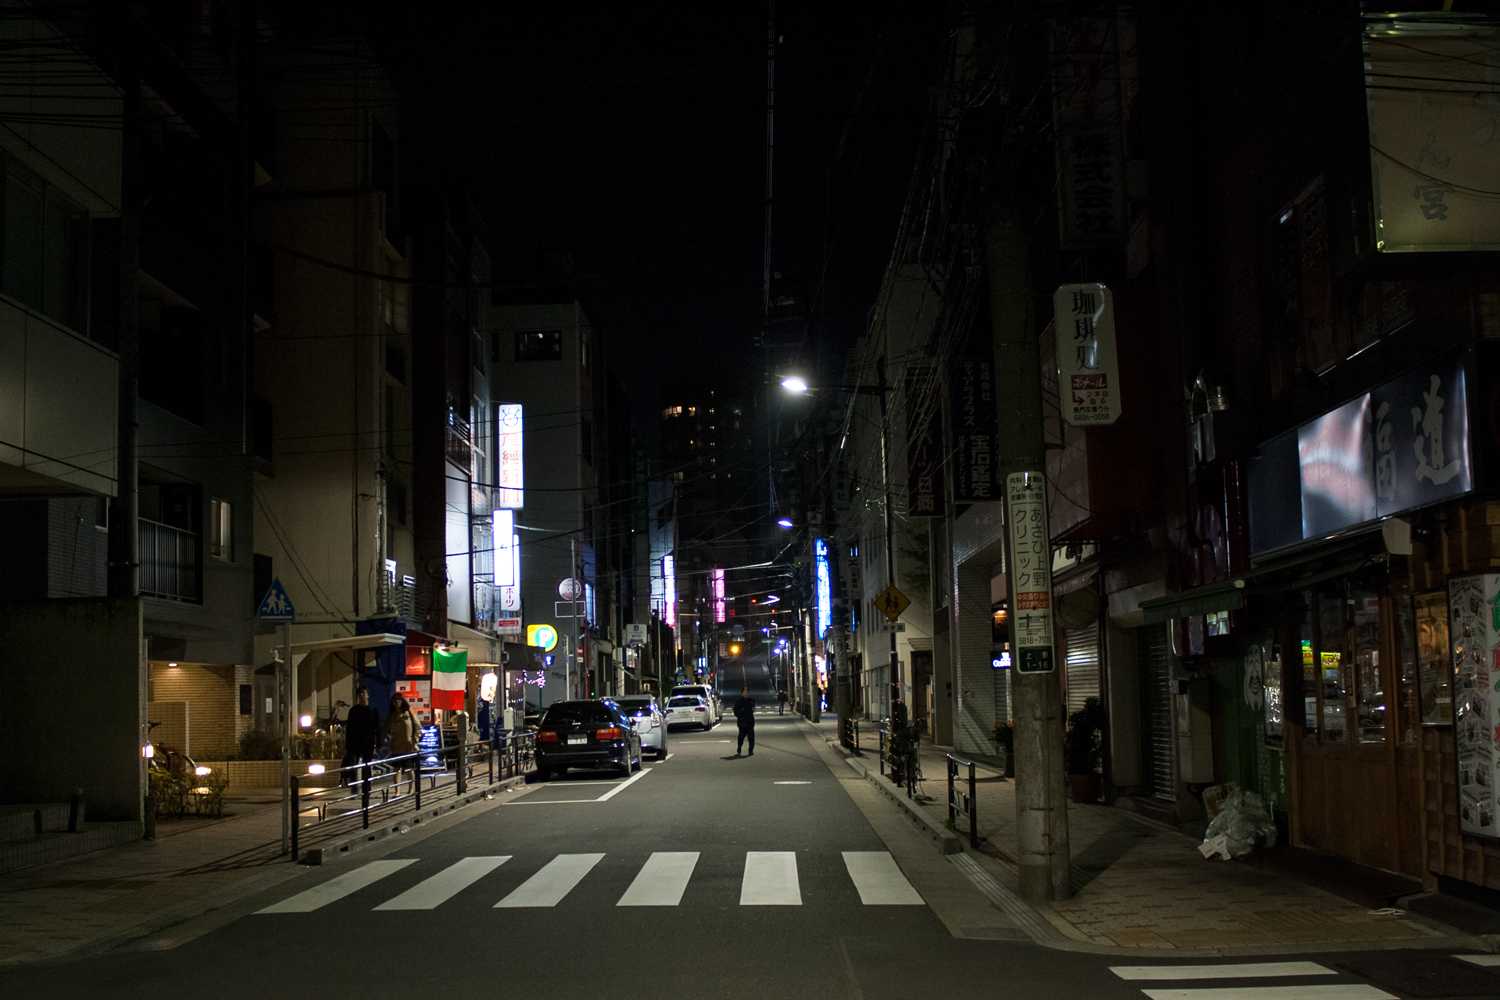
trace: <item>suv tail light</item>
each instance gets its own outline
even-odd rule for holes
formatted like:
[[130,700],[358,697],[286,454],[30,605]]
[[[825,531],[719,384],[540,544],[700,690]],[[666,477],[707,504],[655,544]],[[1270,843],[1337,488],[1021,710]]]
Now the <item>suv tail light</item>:
[[623,738],[623,733],[621,729],[617,728],[605,728],[597,730],[596,739],[619,739]]
[[536,735],[537,742],[557,742],[559,737],[557,731],[547,730],[540,730]]

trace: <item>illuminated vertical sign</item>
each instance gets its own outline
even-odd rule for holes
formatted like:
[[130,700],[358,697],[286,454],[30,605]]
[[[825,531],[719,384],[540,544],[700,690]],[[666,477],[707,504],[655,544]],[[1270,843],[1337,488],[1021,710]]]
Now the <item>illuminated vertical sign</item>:
[[712,586],[714,605],[714,620],[719,623],[726,622],[725,569],[717,568],[712,571]]
[[508,612],[517,612],[521,610],[521,597],[520,593],[521,573],[521,566],[519,542],[519,536],[515,534],[510,535],[509,557],[512,583],[498,587],[500,598],[500,610]]
[[501,404],[498,408],[497,430],[499,442],[499,504],[501,508],[514,510],[523,507],[524,487],[523,417],[521,404]]
[[675,628],[676,623],[676,605],[677,597],[675,577],[675,563],[674,556],[670,554],[662,557],[662,569],[664,584],[664,596],[663,615],[667,626]]
[[817,638],[821,639],[832,623],[832,603],[831,580],[827,542],[818,538],[815,542],[816,604],[817,608]]
[[492,512],[492,524],[494,579],[495,586],[499,587],[510,586],[516,583],[514,559],[512,552],[512,540],[514,536],[514,511],[510,509],[498,509]]

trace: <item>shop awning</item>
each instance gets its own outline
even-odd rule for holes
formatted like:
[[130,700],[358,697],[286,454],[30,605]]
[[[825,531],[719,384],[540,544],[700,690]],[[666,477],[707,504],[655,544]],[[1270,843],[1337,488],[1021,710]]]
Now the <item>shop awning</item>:
[[294,657],[316,653],[337,653],[376,648],[393,645],[400,645],[407,640],[405,636],[392,633],[378,633],[366,635],[343,637],[292,644],[291,651]]
[[501,662],[501,650],[503,639],[486,634],[460,624],[450,622],[449,629],[459,648],[466,650],[470,654],[468,662],[472,665],[485,666],[499,666]]
[[1178,592],[1139,603],[1145,625],[1220,611],[1231,611],[1243,608],[1246,597],[1302,589],[1361,568],[1385,552],[1383,538],[1379,528],[1342,539],[1337,543],[1264,564],[1247,573],[1237,575],[1226,580]]

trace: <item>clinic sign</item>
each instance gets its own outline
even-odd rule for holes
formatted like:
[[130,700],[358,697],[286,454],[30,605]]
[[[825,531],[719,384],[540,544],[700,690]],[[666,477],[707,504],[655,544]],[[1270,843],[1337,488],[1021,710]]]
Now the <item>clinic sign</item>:
[[1009,580],[1012,599],[1012,648],[1015,652],[1014,669],[1021,674],[1050,673],[1055,670],[1051,600],[1051,552],[1046,506],[1045,478],[1041,472],[1010,473],[1006,482],[1006,516],[1012,556]]
[[1111,291],[1104,285],[1095,283],[1061,285],[1054,295],[1054,328],[1059,379],[1059,404],[1062,417],[1071,425],[1083,427],[1113,425],[1121,413],[1120,385],[1116,346],[1114,305]]

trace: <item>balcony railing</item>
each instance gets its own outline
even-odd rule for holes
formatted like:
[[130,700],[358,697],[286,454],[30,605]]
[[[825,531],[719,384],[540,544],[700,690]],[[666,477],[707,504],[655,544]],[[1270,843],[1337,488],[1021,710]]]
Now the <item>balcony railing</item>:
[[199,566],[199,536],[195,533],[141,518],[138,522],[139,567],[139,590],[142,595],[187,602],[201,601]]

